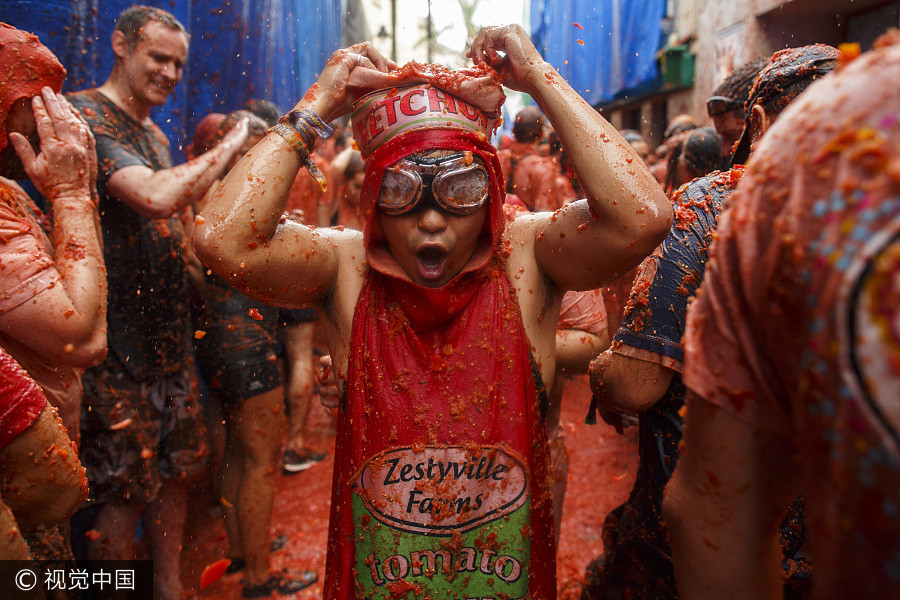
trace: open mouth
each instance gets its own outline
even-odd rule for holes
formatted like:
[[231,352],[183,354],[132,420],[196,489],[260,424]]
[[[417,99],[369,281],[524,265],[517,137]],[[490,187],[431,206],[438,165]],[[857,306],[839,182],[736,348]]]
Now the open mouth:
[[425,280],[435,280],[440,278],[444,273],[446,269],[448,260],[448,253],[441,248],[435,247],[427,247],[416,252],[419,273]]

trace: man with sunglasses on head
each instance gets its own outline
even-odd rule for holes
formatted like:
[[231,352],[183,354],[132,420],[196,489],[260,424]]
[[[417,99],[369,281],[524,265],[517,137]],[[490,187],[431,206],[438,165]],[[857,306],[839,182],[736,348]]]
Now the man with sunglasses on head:
[[715,129],[722,139],[721,154],[723,162],[722,169],[728,169],[730,160],[734,146],[743,132],[745,119],[744,106],[756,77],[768,62],[769,58],[758,58],[737,68],[716,87],[711,97],[707,99],[707,111]]
[[[468,52],[477,66],[464,72],[413,63],[399,69],[365,42],[334,53],[313,88],[229,174],[201,214],[193,235],[194,249],[210,269],[258,299],[281,306],[317,308],[341,388],[325,598],[385,598],[409,590],[433,597],[556,597],[555,556],[546,431],[546,388],[552,384],[555,367],[555,335],[561,300],[566,290],[596,288],[638,264],[664,237],[671,219],[671,205],[628,143],[542,59],[520,26],[482,29]],[[556,212],[521,216],[507,226],[503,212],[504,184],[495,148],[488,143],[503,100],[499,82],[530,94],[542,108],[568,150],[588,197]],[[327,134],[326,123],[349,111],[366,170],[361,202],[366,218],[365,232],[305,227],[281,218],[290,184],[301,166],[312,164],[307,153],[317,135]]]
[[544,117],[538,107],[530,106],[517,113],[513,126],[514,141],[508,149],[500,150],[498,154],[506,185],[506,192],[517,196],[530,211],[552,211],[577,198],[575,191],[569,182],[562,174],[558,162],[549,156],[540,156],[539,145],[545,137],[546,127]]

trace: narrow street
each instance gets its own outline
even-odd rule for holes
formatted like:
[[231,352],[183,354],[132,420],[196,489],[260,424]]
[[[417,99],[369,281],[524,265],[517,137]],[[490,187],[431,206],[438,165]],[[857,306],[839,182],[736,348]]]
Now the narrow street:
[[[578,599],[585,565],[602,551],[601,527],[606,514],[626,498],[637,466],[636,429],[627,430],[626,437],[618,436],[613,429],[603,424],[588,426],[583,423],[590,397],[586,376],[569,384],[565,392],[562,416],[570,458],[570,466],[557,569],[559,600]],[[319,572],[320,582],[294,596],[299,600],[321,599],[326,551],[334,441],[332,419],[318,404],[311,415],[308,430],[315,448],[329,454],[323,462],[300,474],[289,476],[278,475],[272,530],[272,536],[285,535],[288,541],[283,549],[272,554],[275,568],[312,569]],[[224,557],[227,543],[221,520],[211,518],[201,509],[190,522],[183,567],[185,586],[199,598],[240,600],[240,574],[228,575],[197,594],[201,572],[204,567]]]

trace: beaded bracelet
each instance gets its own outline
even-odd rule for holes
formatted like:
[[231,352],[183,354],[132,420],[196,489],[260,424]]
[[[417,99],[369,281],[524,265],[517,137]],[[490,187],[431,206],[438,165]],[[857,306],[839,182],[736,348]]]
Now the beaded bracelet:
[[304,109],[295,109],[286,114],[282,119],[287,119],[292,126],[301,123],[306,126],[311,128],[321,137],[327,139],[333,133],[333,129],[318,116],[314,112]]
[[303,109],[295,109],[280,118],[270,130],[281,136],[294,150],[298,155],[301,161],[319,185],[323,192],[327,191],[327,182],[324,175],[312,160],[310,152],[317,136],[325,138],[329,137],[333,131],[320,117],[311,111]]

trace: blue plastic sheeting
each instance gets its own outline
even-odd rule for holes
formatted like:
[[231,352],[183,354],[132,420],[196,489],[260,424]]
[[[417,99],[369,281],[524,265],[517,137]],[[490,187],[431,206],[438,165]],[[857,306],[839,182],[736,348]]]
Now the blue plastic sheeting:
[[[328,0],[144,0],[144,4],[163,8],[176,16],[191,36],[189,54],[182,81],[166,105],[153,110],[151,116],[169,137],[176,162],[183,161],[182,147],[191,136],[197,122],[209,112],[228,112],[240,108],[251,98],[269,99],[285,111],[296,103],[315,80],[331,53],[338,48],[341,37],[341,2]],[[101,85],[109,75],[114,61],[110,41],[116,20],[121,11],[135,3],[125,0],[3,0],[2,20],[21,29],[33,32],[55,53],[68,71],[64,90],[72,91]]]
[[592,105],[607,101],[621,91],[635,87],[658,76],[655,54],[659,48],[661,20],[664,14],[666,0],[532,0],[530,19],[532,39],[544,58]]

